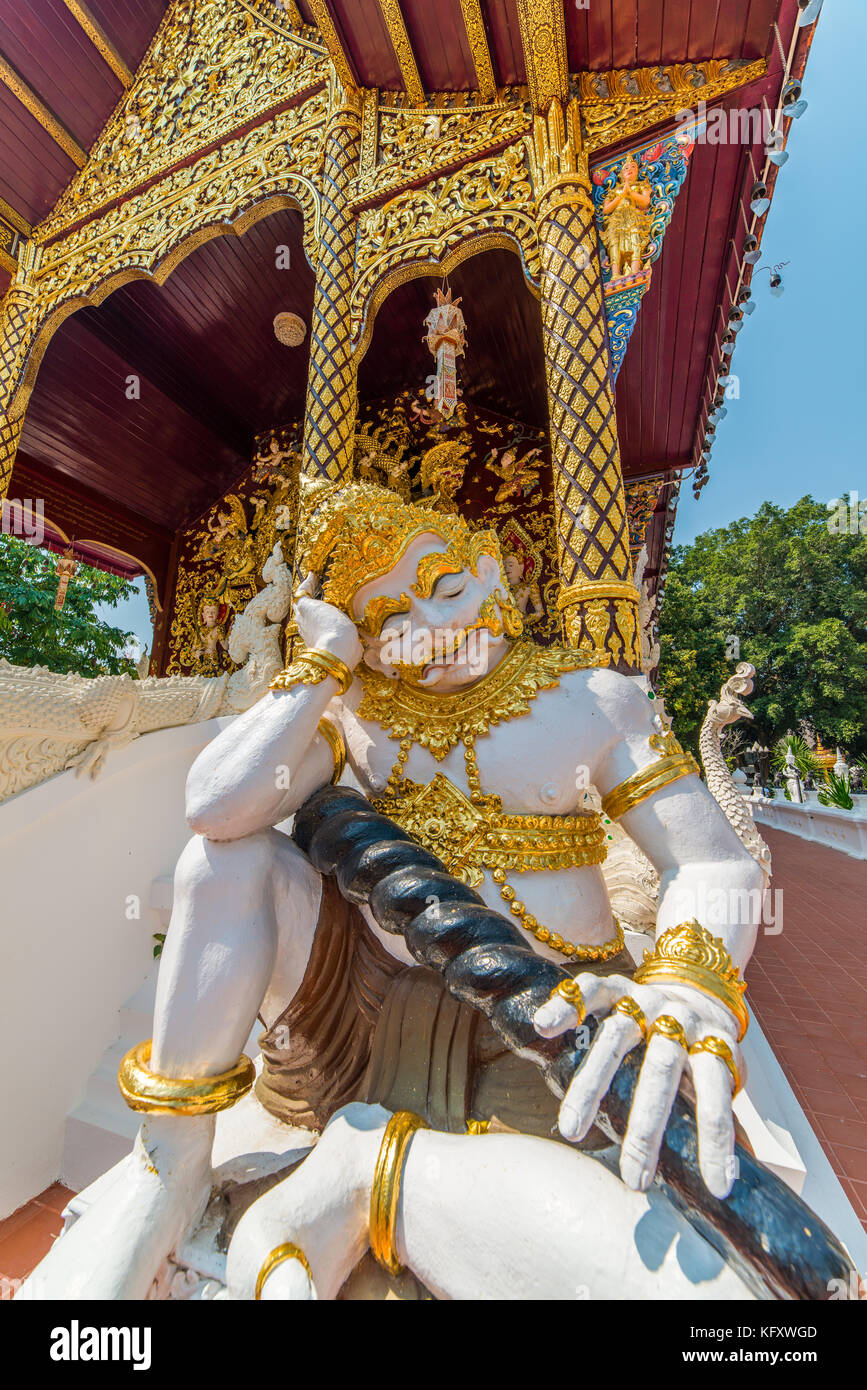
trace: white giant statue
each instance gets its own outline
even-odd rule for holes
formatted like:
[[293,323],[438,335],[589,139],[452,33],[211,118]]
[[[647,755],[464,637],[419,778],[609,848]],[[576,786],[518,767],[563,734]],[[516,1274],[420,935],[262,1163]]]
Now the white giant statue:
[[[217,1114],[251,1090],[255,1070],[242,1051],[258,1015],[265,1027],[255,1101],[284,1123],[319,1133],[318,1142],[265,1192],[254,1193],[230,1233],[226,1291],[230,1298],[297,1299],[345,1297],[364,1260],[438,1298],[755,1298],[782,1286],[750,1275],[738,1258],[738,1191],[732,1099],[744,1076],[739,1046],[749,1023],[742,974],[754,946],[764,875],[635,680],[588,664],[581,652],[523,641],[494,535],[365,483],[310,492],[303,571],[293,610],[306,650],[198,756],[187,781],[187,814],[192,836],[177,865],[173,913],[162,957],[152,1040],[132,1050],[120,1068],[121,1091],[144,1122],[123,1169],[35,1270],[19,1297],[145,1299],[168,1258],[200,1220],[213,1191],[212,1150]],[[611,820],[619,820],[660,876],[656,940],[637,969],[612,912],[602,871]],[[776,1241],[782,1212],[777,1182],[767,1229],[745,1231],[753,1272]],[[692,1189],[711,1216],[694,1222],[664,1162],[694,1163]],[[389,883],[422,897],[404,934]],[[346,765],[369,800],[336,786]],[[716,904],[716,920],[695,920],[695,902]],[[671,1144],[665,1130],[671,1113],[687,1116]],[[541,1060],[560,1069],[560,1089],[547,1083]],[[587,803],[590,783],[602,793],[603,815]],[[376,855],[385,856],[392,876],[376,880]],[[294,842],[283,824],[297,812]]]

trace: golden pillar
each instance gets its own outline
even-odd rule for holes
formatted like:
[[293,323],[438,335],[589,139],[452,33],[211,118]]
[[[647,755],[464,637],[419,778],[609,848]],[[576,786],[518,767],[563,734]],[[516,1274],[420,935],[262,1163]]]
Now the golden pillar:
[[350,301],[354,270],[356,219],[350,204],[350,186],[358,171],[361,133],[361,94],[334,84],[335,97],[325,136],[320,239],[311,333],[311,348],[304,439],[304,474],[333,481],[349,481],[352,475],[357,395],[356,371],[352,360]]
[[6,497],[8,492],[23,425],[23,417],[13,421],[4,416],[0,418],[0,500]]
[[567,640],[591,656],[593,663],[631,673],[640,670],[638,594],[632,581],[626,501],[621,468],[597,235],[587,156],[583,151],[577,102],[571,101],[565,108],[555,96],[546,114],[535,117],[534,144],[538,233],[542,265],[541,291],[561,593],[558,600]]
[[[0,499],[7,496],[23,426],[25,410],[29,391],[19,392],[28,352],[32,344],[31,299],[29,291],[17,282],[13,282],[0,306]],[[10,411],[16,392],[19,393],[19,408],[14,417]]]

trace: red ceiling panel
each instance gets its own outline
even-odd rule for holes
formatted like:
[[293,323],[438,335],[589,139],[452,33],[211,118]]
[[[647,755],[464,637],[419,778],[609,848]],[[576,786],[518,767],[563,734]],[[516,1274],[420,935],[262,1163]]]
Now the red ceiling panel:
[[[544,356],[539,302],[525,282],[518,255],[506,249],[493,250],[466,260],[448,276],[454,297],[460,297],[467,324],[467,349],[458,366],[459,385],[475,404],[534,425],[547,424],[547,401],[544,373]],[[395,289],[383,306],[376,320],[373,337],[359,373],[359,395],[367,402],[391,396],[408,387],[413,390],[423,386],[434,365],[424,339],[423,320],[431,308],[439,277],[423,276]]]
[[402,90],[403,85],[399,67],[378,0],[330,0],[329,7],[362,85]]
[[[39,462],[71,475],[172,529],[210,504],[241,470],[251,454],[253,435],[272,425],[297,420],[304,407],[310,341],[297,348],[285,348],[274,339],[273,318],[280,311],[297,312],[310,328],[314,279],[301,247],[301,214],[288,208],[253,225],[242,238],[221,235],[187,256],[162,287],[141,279],[116,290],[99,308],[81,310],[62,325],[51,342],[39,372],[26,419],[23,448]],[[126,378],[133,373],[141,378],[141,400],[126,400]],[[289,248],[289,268],[277,268],[279,247]]]
[[426,91],[471,90],[478,87],[474,64],[460,5],[456,3],[431,4],[429,0],[403,0],[402,11],[409,36],[416,55],[422,81]]
[[622,458],[627,473],[649,472],[663,464],[681,462],[691,456],[707,372],[708,351],[717,326],[720,289],[729,250],[731,211],[736,188],[741,184],[745,155],[740,146],[698,145],[693,154],[689,175],[679,198],[645,299],[616,386]]
[[123,503],[143,517],[174,529],[183,518],[202,509],[239,474],[246,461],[144,377],[140,378],[140,399],[129,400],[126,395],[130,364],[98,340],[73,316],[54,337],[45,355],[23,429],[21,447],[38,462],[76,478],[111,500]]
[[0,83],[0,129],[3,133],[0,149],[0,194],[27,222],[34,224],[41,219],[76,172],[76,166],[5,86]]
[[[236,448],[248,448],[253,434],[279,421],[295,420],[303,408],[309,353],[309,337],[300,348],[285,348],[274,339],[273,320],[278,311],[298,313],[309,328],[315,279],[303,252],[301,213],[287,209],[256,222],[241,238],[230,235],[215,238],[188,256],[161,287],[143,279],[121,288],[97,309],[81,311],[87,326],[193,414],[205,420]],[[289,268],[278,268],[278,250],[288,247]]]
[[0,47],[5,57],[86,150],[90,147],[123,90],[122,84],[104,61],[62,0],[29,0],[23,5],[3,4],[0,26]]
[[130,69],[134,73],[151,42],[168,6],[168,0],[89,0],[89,8]]
[[663,45],[665,0],[641,0],[640,11],[640,19],[636,29],[636,49],[634,62],[635,66],[653,66],[659,63]]
[[[0,0],[0,51],[28,85],[85,150],[90,147],[124,91],[121,83],[61,0]],[[44,218],[75,173],[75,165],[4,84],[0,83],[0,130],[4,131],[0,154],[0,194],[29,222],[36,223]],[[166,9],[168,0],[91,0],[94,16],[134,73]]]
[[481,0],[496,78],[500,86],[522,85],[526,83],[526,71],[521,44],[517,12],[515,0]]

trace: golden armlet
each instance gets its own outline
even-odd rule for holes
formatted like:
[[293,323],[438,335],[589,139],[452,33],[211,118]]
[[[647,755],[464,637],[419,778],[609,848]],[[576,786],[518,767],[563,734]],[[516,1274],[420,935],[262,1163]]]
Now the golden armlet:
[[401,1111],[391,1116],[385,1131],[377,1160],[370,1201],[369,1228],[370,1247],[377,1261],[392,1275],[400,1274],[403,1268],[395,1249],[395,1235],[402,1174],[410,1142],[417,1130],[430,1128],[424,1119],[411,1112]]
[[257,1278],[254,1295],[254,1301],[260,1301],[265,1282],[273,1271],[281,1264],[291,1259],[297,1260],[301,1264],[313,1284],[313,1276],[309,1263],[302,1249],[290,1241],[273,1249],[266,1258],[262,1265]]
[[691,774],[699,775],[699,768],[691,754],[680,752],[662,758],[623,781],[602,799],[602,807],[605,814],[613,820],[618,819],[643,801],[674,781]]
[[330,676],[337,682],[340,694],[346,693],[352,683],[353,673],[343,661],[331,653],[314,649],[308,649],[297,656],[290,666],[271,681],[269,690],[287,690],[297,684],[319,684]]
[[320,734],[329,745],[334,761],[334,772],[331,780],[333,784],[337,784],[342,776],[346,761],[346,746],[341,733],[330,720],[324,718],[319,721],[317,728]]
[[128,1106],[135,1110],[159,1114],[203,1115],[226,1109],[233,1105],[251,1089],[255,1079],[254,1065],[243,1053],[234,1067],[220,1074],[208,1077],[190,1078],[167,1077],[150,1070],[151,1039],[132,1048],[123,1059],[118,1070],[118,1082],[121,1093]]
[[736,1017],[740,1026],[739,1041],[745,1036],[749,1023],[749,1014],[743,998],[747,983],[741,980],[732,959],[721,938],[715,937],[694,920],[669,929],[660,936],[653,952],[645,950],[643,962],[635,972],[633,983],[651,985],[690,985],[724,1003]]

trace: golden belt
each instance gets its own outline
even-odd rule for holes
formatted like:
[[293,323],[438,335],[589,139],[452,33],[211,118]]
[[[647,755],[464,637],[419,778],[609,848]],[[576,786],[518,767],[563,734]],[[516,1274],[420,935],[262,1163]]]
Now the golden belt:
[[426,786],[402,777],[394,782],[391,794],[371,800],[375,808],[393,819],[426,848],[442,859],[451,873],[474,888],[482,883],[485,869],[523,872],[570,868],[602,863],[606,856],[606,836],[600,815],[592,813],[577,815],[509,814],[502,811],[500,797],[489,794],[471,800],[443,774],[437,774]]

